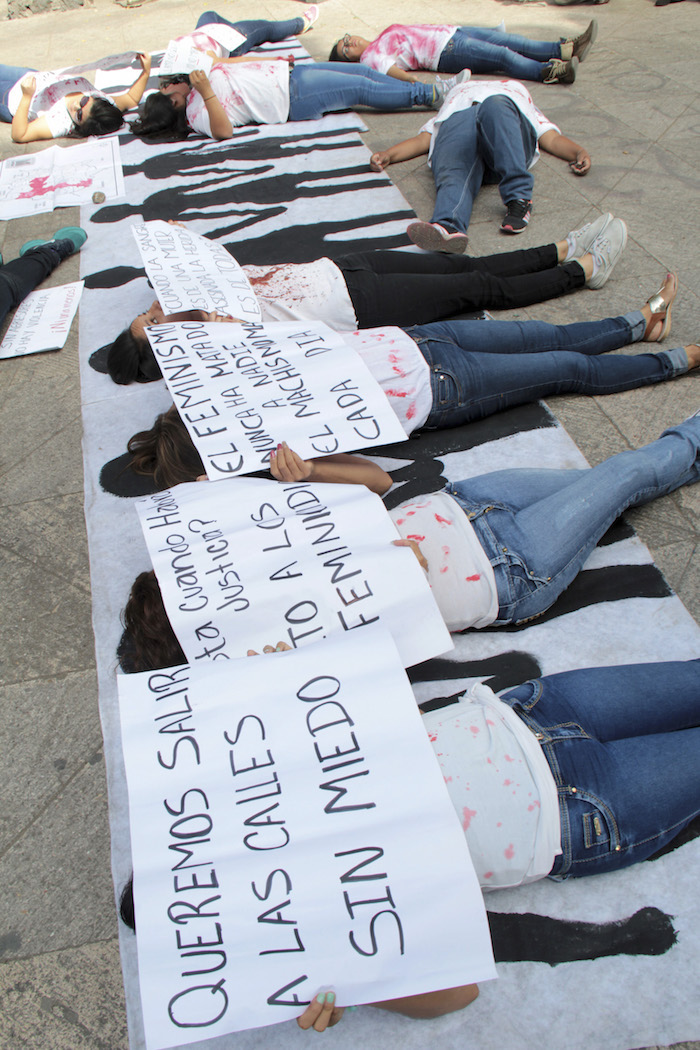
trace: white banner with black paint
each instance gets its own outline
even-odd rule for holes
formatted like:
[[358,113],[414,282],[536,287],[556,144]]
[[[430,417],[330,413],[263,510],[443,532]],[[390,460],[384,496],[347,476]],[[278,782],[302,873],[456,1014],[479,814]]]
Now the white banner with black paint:
[[191,310],[216,311],[242,320],[258,320],[261,315],[257,300],[246,275],[232,255],[223,246],[180,225],[159,220],[132,225],[132,229],[146,272],[165,315]]
[[406,440],[405,432],[387,398],[360,356],[336,333],[321,321],[220,324],[191,321],[158,325],[147,329],[149,341],[177,408],[200,455],[211,481],[269,468],[270,453],[284,440],[305,459]]
[[175,669],[119,677],[119,695],[129,802],[141,999],[148,1050],[155,1050],[298,1017],[315,995],[333,986],[339,1005],[373,1002],[490,979],[496,976],[484,906],[459,820],[452,806],[410,688],[389,635],[377,630],[331,640],[298,651],[240,660],[224,665]]
[[378,621],[391,632],[406,667],[452,649],[452,642],[424,574],[411,549],[393,546],[399,535],[379,497],[358,485],[283,483],[245,477],[228,484],[189,483],[135,501],[170,623],[190,664],[199,665],[234,659],[273,640],[300,646],[338,632],[350,632]]

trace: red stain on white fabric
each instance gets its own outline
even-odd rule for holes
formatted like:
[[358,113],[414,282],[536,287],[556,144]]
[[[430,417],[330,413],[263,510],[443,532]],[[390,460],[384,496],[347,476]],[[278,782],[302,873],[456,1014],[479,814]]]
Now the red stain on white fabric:
[[509,845],[504,851],[504,855],[508,860],[512,860],[514,856],[515,851],[514,850],[513,844],[509,844]]
[[447,519],[436,513],[434,515],[435,520],[441,525],[452,525],[453,523],[451,519]]
[[481,578],[480,574],[475,574],[465,577],[465,578],[467,582],[478,582]]
[[472,818],[477,815],[477,810],[471,810],[467,807],[464,807],[463,810],[462,822],[462,826],[465,831],[469,828]]

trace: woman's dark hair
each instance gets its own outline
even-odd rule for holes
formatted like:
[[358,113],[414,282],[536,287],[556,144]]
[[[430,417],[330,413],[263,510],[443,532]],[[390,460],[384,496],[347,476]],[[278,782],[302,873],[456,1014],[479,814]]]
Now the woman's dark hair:
[[342,39],[336,43],[331,50],[328,61],[331,62],[349,62],[352,60],[345,56],[342,49]]
[[162,142],[183,140],[188,136],[191,130],[187,122],[185,108],[175,109],[170,96],[154,91],[146,100],[142,108],[141,117],[131,123],[131,130],[136,134],[149,140]]
[[119,913],[122,920],[125,924],[135,932],[135,920],[133,890],[133,873],[121,893],[119,909]]
[[72,129],[73,136],[86,138],[92,135],[105,135],[120,129],[125,122],[121,111],[111,100],[93,97],[93,103],[88,116],[79,124],[75,124]]
[[134,336],[130,328],[126,328],[115,339],[107,354],[106,364],[108,373],[114,382],[120,385],[126,385],[133,382],[146,383],[161,379],[162,375],[154,354],[147,339]]
[[117,657],[123,672],[130,673],[154,670],[186,664],[187,660],[178,642],[166,613],[159,585],[154,572],[142,572],[134,582],[122,617],[124,631],[117,650]]
[[126,447],[133,457],[131,467],[135,473],[153,477],[159,490],[166,489],[178,484],[195,481],[198,476],[206,473],[204,465],[180,416],[174,406],[167,411],[159,415],[151,429],[132,435]]

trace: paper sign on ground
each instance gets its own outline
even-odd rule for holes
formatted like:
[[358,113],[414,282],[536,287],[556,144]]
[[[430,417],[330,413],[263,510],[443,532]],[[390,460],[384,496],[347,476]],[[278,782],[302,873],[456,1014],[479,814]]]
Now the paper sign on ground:
[[59,206],[74,206],[90,202],[95,191],[101,191],[109,201],[124,195],[124,183],[117,137],[109,138],[91,138],[85,142],[65,148],[53,146],[34,154],[7,158],[0,166],[0,219],[9,219],[50,211]]
[[215,311],[232,316],[242,321],[260,320],[261,312],[256,297],[243,270],[224,247],[184,227],[159,220],[133,225],[132,231],[136,240],[147,274],[165,314],[194,310]]
[[19,306],[0,346],[0,359],[59,349],[64,345],[84,287],[84,280],[61,286],[31,292]]
[[384,392],[358,354],[336,333],[319,321],[228,324],[190,321],[148,327],[149,340],[175,404],[204,463],[210,481],[268,469],[272,452],[283,439],[304,459],[403,441],[407,436]]
[[340,1005],[372,1002],[494,978],[495,971],[483,902],[460,823],[450,801],[412,693],[388,634],[377,630],[330,640],[299,651],[239,660],[221,665],[118,676],[123,746],[128,786],[141,1003],[148,1050],[155,1050],[298,1017],[316,993],[332,985]]
[[299,646],[335,633],[352,632],[378,621],[391,632],[406,667],[452,649],[452,642],[421,567],[410,549],[392,545],[399,535],[379,497],[358,485],[283,483],[245,477],[225,484],[191,483],[135,501],[169,619],[190,664],[199,665],[245,656],[250,647],[259,650],[272,639]]

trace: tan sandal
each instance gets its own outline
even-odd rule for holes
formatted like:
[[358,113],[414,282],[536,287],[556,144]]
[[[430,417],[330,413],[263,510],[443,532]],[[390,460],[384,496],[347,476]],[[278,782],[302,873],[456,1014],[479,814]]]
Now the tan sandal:
[[[651,315],[646,327],[643,341],[660,342],[670,333],[672,306],[678,291],[678,278],[676,274],[669,273],[661,287],[654,295],[647,300],[647,304],[651,311]],[[668,298],[664,298],[665,292]],[[667,290],[670,281],[670,288]],[[655,331],[659,325],[659,330]]]

